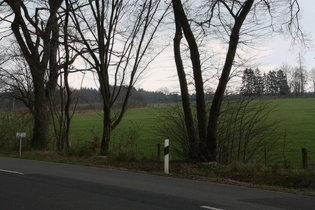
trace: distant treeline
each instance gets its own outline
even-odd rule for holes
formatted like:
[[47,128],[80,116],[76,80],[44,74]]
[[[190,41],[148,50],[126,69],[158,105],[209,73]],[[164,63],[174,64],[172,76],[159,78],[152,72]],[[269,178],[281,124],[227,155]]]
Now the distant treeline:
[[[175,93],[165,93],[161,91],[146,91],[142,89],[138,89],[133,88],[133,89],[130,96],[129,101],[135,101],[144,102],[148,104],[159,103],[165,103],[176,102],[180,101],[180,95]],[[77,102],[79,104],[90,103],[88,104],[97,103],[102,103],[102,99],[101,95],[100,90],[92,88],[82,88],[80,89],[74,89],[73,92],[73,97],[78,99]],[[116,101],[118,102],[118,103],[123,101],[123,97],[125,97],[125,94],[123,90]]]
[[[132,92],[130,96],[128,104],[128,108],[137,108],[146,107],[151,104],[172,103],[181,102],[181,98],[180,94],[176,93],[170,93],[166,91],[147,91],[141,88],[139,89],[133,88]],[[101,95],[100,90],[93,88],[82,88],[80,89],[72,89],[72,104],[86,105],[99,104],[103,104]],[[3,109],[11,111],[15,109],[24,108],[26,107],[20,99],[19,101],[19,94],[15,94],[11,92],[12,93],[4,93],[0,94],[0,109],[4,110]],[[286,96],[281,95],[277,92],[274,94],[263,95],[254,94],[254,91],[249,94],[245,91],[235,95],[229,95],[228,99],[237,100],[241,98],[252,97],[268,98],[283,97],[294,97],[294,95],[287,94]],[[123,98],[125,95],[123,90],[120,95],[116,101],[116,105],[118,108],[123,100]],[[60,104],[60,96],[59,91],[56,91],[55,97],[56,101],[56,104]],[[207,101],[212,101],[213,93],[207,93],[205,94]],[[305,93],[303,97],[315,97],[314,93]],[[190,97],[191,101],[196,101],[196,95],[191,93]],[[23,100],[25,101],[25,97]]]
[[[139,89],[133,88],[133,89],[129,98],[129,108],[134,108],[145,107],[149,104],[168,103],[173,103],[181,101],[181,96],[177,93],[170,93],[167,91],[147,91],[141,88]],[[79,89],[72,89],[72,104],[101,104],[103,103],[101,95],[100,90],[93,88],[83,88]],[[21,108],[25,107],[19,98],[19,94],[15,94],[11,92],[12,93],[5,93],[0,95],[0,108],[2,109],[11,110],[17,108]],[[116,101],[117,107],[123,101],[123,97],[125,97],[125,93],[122,88],[122,90]],[[59,91],[56,91],[55,98],[57,104],[60,104],[60,95]],[[196,100],[195,99],[195,93],[190,96],[192,101]],[[213,94],[206,94],[209,100],[211,100]]]

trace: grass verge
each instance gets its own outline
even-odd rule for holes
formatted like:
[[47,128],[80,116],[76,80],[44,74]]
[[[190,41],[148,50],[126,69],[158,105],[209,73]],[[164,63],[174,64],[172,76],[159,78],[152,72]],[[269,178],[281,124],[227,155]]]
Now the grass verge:
[[[204,181],[209,181],[240,186],[260,188],[264,189],[282,191],[304,195],[315,196],[315,170],[306,170],[290,168],[275,167],[265,167],[259,164],[245,164],[236,162],[226,166],[214,164],[185,162],[181,161],[172,161],[170,164],[170,172],[169,176],[180,178],[190,179]],[[0,156],[30,159],[45,161],[73,164],[89,166],[131,171],[159,175],[164,175],[163,170],[163,162],[143,159],[141,160],[118,160],[115,158],[98,156],[94,155],[90,157],[83,157],[69,156],[68,154],[51,151],[25,151],[22,156],[18,156],[16,153],[0,152]]]

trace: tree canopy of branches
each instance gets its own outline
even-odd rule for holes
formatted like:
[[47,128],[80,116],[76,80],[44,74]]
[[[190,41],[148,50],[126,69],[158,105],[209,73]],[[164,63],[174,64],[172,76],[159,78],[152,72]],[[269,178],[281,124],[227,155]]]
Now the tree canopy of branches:
[[[163,18],[167,12],[167,7],[164,11],[160,11],[160,0],[123,1],[123,0],[102,0],[98,1],[90,1],[82,3],[82,1],[71,1],[72,13],[72,18],[79,36],[74,38],[88,52],[82,55],[89,68],[95,70],[98,77],[99,86],[102,97],[104,117],[103,124],[103,134],[101,144],[101,154],[107,154],[109,146],[112,130],[119,124],[125,113],[132,88],[154,57],[154,51],[151,45],[155,36]],[[120,95],[125,95],[120,110],[113,113],[112,108],[115,102]]]
[[[174,40],[174,49],[175,59],[182,97],[183,107],[185,115],[186,128],[190,144],[190,150],[191,158],[196,158],[203,161],[216,161],[217,132],[219,115],[225,91],[233,69],[237,66],[235,59],[241,57],[241,53],[237,53],[240,45],[247,44],[255,44],[254,40],[260,36],[259,33],[268,29],[273,30],[279,26],[281,27],[285,25],[288,32],[295,37],[301,35],[298,20],[299,6],[298,1],[285,0],[279,1],[259,1],[251,0],[235,1],[209,0],[198,4],[195,0],[190,6],[199,4],[194,9],[195,16],[189,16],[189,9],[184,6],[181,0],[172,0],[176,29]],[[205,78],[203,77],[201,57],[199,52],[200,46],[197,42],[200,36],[204,37],[202,40],[204,45],[207,36],[212,38],[221,40],[226,47],[224,61],[222,66],[218,84],[216,88],[209,112],[206,111],[206,104],[204,96],[204,86]],[[191,106],[187,96],[188,94],[187,77],[182,60],[181,41],[183,34],[188,45],[192,67],[194,87],[196,94],[197,133],[192,123],[193,119],[192,115]],[[192,26],[199,27],[201,32],[198,34],[192,30]]]

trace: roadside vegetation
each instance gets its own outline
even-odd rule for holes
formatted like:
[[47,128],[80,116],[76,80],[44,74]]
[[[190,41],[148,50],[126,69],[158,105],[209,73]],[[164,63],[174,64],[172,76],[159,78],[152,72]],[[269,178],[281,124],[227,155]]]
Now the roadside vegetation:
[[[277,34],[286,36],[306,46],[308,40],[300,25],[300,6],[298,1],[280,0],[276,2],[268,0],[260,1],[249,0],[237,1],[180,1],[144,0],[131,2],[119,0],[104,0],[83,2],[67,0],[43,1],[2,0],[0,4],[0,46],[0,104],[7,104],[7,111],[0,111],[0,148],[4,154],[16,156],[18,151],[22,148],[22,157],[105,167],[126,168],[132,170],[161,173],[164,140],[169,138],[171,145],[172,176],[206,179],[221,177],[246,182],[292,188],[312,188],[314,177],[314,98],[305,98],[308,71],[304,66],[302,56],[299,52],[298,67],[294,68],[284,65],[267,73],[247,68],[253,66],[252,50],[260,48],[262,41]],[[158,105],[148,108],[148,104],[156,103],[160,95],[146,92],[135,88],[140,79],[145,79],[145,72],[159,55],[168,50],[173,46],[174,74],[178,76],[180,93],[170,93],[162,87],[163,95],[173,103]],[[72,89],[70,76],[74,74],[82,78],[80,92]],[[96,89],[84,89],[85,78],[92,74]],[[242,85],[237,93],[237,86],[231,90],[229,83],[242,74]],[[85,95],[82,99],[96,104],[90,110],[80,101],[80,94]],[[143,95],[151,95],[151,100],[143,100]],[[28,110],[18,110],[18,103]],[[218,45],[223,49],[215,53]],[[288,99],[294,96],[301,99]]]
[[[293,168],[285,168],[281,166],[265,166],[259,163],[245,163],[235,162],[227,166],[214,164],[198,163],[183,161],[171,161],[170,166],[170,174],[167,176],[204,181],[208,181],[235,185],[287,192],[304,195],[315,196],[315,170],[308,170]],[[26,151],[20,157],[15,153],[5,151],[7,152],[0,152],[0,156],[30,159],[70,164],[74,164],[112,169],[121,170],[126,170],[135,172],[146,173],[165,176],[163,172],[163,161],[151,160],[143,158],[135,160],[127,159],[118,159],[114,157],[105,157],[94,155],[87,157],[72,156],[64,153],[59,153],[55,151]]]
[[[163,143],[166,138],[170,139],[171,145],[170,153],[171,161],[170,171],[172,176],[196,179],[217,181],[237,184],[248,183],[262,187],[294,189],[301,193],[311,193],[315,187],[315,155],[314,144],[315,126],[312,120],[315,113],[314,106],[315,98],[293,98],[289,99],[278,99],[264,100],[264,104],[272,108],[272,112],[265,116],[265,120],[272,122],[278,121],[273,130],[274,135],[263,136],[266,141],[271,136],[277,137],[267,150],[256,150],[256,157],[260,156],[262,158],[252,158],[247,161],[234,159],[227,163],[211,164],[192,162],[184,156],[180,146],[174,137],[162,132],[160,124],[171,126],[170,122],[162,119],[163,114],[168,113],[171,117],[170,110],[175,114],[174,104],[160,105],[156,107],[135,109],[128,110],[124,119],[113,134],[113,139],[109,154],[106,158],[99,155],[102,116],[95,110],[85,111],[74,115],[71,136],[72,146],[70,150],[63,152],[58,152],[54,147],[54,137],[51,136],[49,151],[37,151],[29,150],[30,136],[23,140],[22,157],[50,161],[123,169],[158,174],[163,174]],[[30,128],[29,115],[25,113],[1,113],[1,127],[3,131],[0,139],[2,155],[18,157],[19,145],[14,133],[24,131],[28,134]],[[308,152],[308,168],[303,170],[301,148],[306,148]],[[180,135],[179,131],[172,134]]]

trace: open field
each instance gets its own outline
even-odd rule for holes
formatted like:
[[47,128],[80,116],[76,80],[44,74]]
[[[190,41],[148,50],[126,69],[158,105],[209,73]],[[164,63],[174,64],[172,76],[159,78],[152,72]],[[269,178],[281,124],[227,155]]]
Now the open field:
[[[308,150],[309,164],[315,168],[315,98],[307,98],[297,99],[278,99],[268,100],[271,106],[276,106],[275,110],[270,116],[270,120],[280,120],[280,125],[278,131],[282,136],[277,147],[267,155],[269,165],[269,161],[273,164],[275,163],[280,165],[285,164],[300,167],[302,161],[301,148],[305,148]],[[126,137],[128,131],[138,128],[139,137],[133,142],[132,146],[136,147],[138,154],[149,157],[156,157],[158,143],[163,144],[164,139],[169,137],[164,137],[157,135],[156,125],[157,123],[154,113],[158,112],[159,108],[145,108],[143,109],[137,109],[129,110],[122,122],[113,133],[113,138],[112,143],[116,144]],[[72,133],[71,138],[74,146],[80,142],[91,141],[94,135],[101,136],[102,115],[96,113],[79,114],[74,117],[72,127]]]
[[[157,150],[157,144],[162,144],[165,140],[158,137],[155,130],[156,120],[154,116],[154,112],[157,111],[155,108],[144,108],[142,109],[138,109],[128,110],[123,120],[114,131],[112,135],[112,140],[111,144],[115,146],[116,145],[128,138],[128,133],[132,133],[134,132],[138,133],[137,138],[132,145],[139,154],[147,156],[156,156]],[[92,141],[95,136],[101,138],[102,134],[102,114],[94,113],[90,114],[78,114],[74,116],[72,124],[72,128],[71,137],[73,146],[84,143],[88,141]]]
[[[277,147],[267,153],[267,164],[274,164],[301,167],[302,161],[301,148],[307,148],[310,167],[315,168],[315,98],[307,98],[297,99],[275,99],[266,101],[272,106],[276,106],[275,111],[269,116],[270,120],[280,120],[280,125],[277,131],[281,134],[281,138]],[[154,114],[159,112],[164,106],[159,107],[128,110],[123,120],[113,133],[111,145],[116,148],[123,147],[132,147],[139,156],[144,156],[149,159],[157,157],[157,144],[163,145],[164,139],[169,137],[157,133],[157,120]],[[76,148],[93,140],[94,136],[100,138],[102,134],[102,114],[95,112],[89,112],[84,114],[76,114],[73,118],[71,130],[71,136],[72,146]],[[9,122],[7,117],[5,121],[5,125]],[[128,142],[124,144],[121,142]]]
[[307,98],[297,99],[282,99],[272,100],[271,103],[277,106],[274,113],[269,117],[271,118],[280,120],[280,127],[279,132],[283,133],[281,141],[279,147],[277,149],[279,153],[283,153],[280,157],[280,161],[284,158],[287,159],[288,163],[295,165],[293,166],[301,165],[302,158],[301,153],[301,148],[306,148],[308,151],[309,159],[309,163],[314,165],[311,167],[315,168],[315,102],[315,98]]

